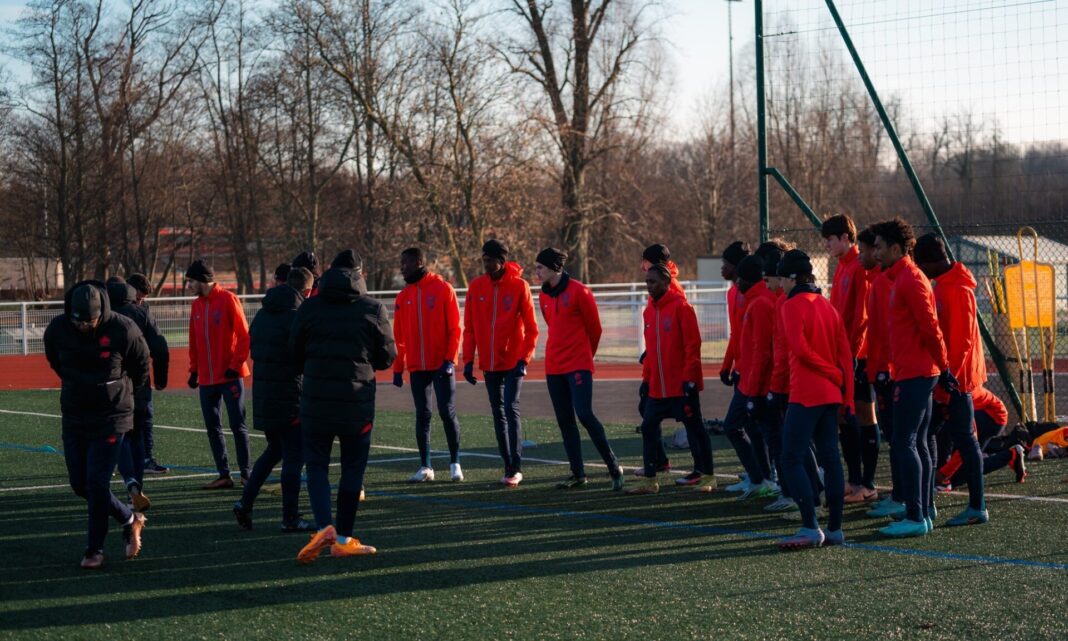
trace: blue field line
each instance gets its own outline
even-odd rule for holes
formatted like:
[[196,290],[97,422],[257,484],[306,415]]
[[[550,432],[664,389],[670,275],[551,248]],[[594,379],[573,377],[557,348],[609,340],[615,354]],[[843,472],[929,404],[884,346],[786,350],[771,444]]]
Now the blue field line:
[[30,446],[21,444],[7,443],[0,442],[0,449],[7,449],[25,452],[35,453],[62,454],[62,451],[57,449],[50,445],[36,446]]
[[[757,540],[777,539],[781,536],[762,532],[657,520],[617,515],[551,509],[506,503],[486,503],[475,501],[442,497],[431,497],[401,493],[368,490],[366,494],[389,498],[418,501],[490,511],[506,511],[547,516],[577,518],[621,524],[645,526],[688,531],[704,534],[727,535]],[[921,557],[939,560],[969,562],[1068,571],[1068,563],[1042,562],[991,556],[971,555],[862,543],[846,543],[843,547],[851,549],[890,554]]]

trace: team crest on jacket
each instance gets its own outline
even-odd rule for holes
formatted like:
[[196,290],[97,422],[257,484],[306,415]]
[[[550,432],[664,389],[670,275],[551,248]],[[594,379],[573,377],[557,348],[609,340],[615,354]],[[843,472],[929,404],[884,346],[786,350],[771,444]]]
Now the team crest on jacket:
[[662,327],[663,331],[667,332],[671,332],[672,323],[672,319],[669,317],[662,319]]
[[427,305],[427,309],[432,310],[434,309],[436,302],[436,297],[437,296],[433,295],[426,296]]
[[105,335],[106,336],[101,336],[99,340],[99,345],[102,347],[109,347],[111,342],[109,337]]
[[569,307],[570,299],[570,294],[566,292],[561,295],[561,300],[563,304],[564,308]]
[[514,297],[509,294],[503,297],[503,307],[504,311],[511,311],[514,301]]
[[211,318],[212,322],[216,325],[220,325],[222,318],[222,310],[216,310],[211,312]]

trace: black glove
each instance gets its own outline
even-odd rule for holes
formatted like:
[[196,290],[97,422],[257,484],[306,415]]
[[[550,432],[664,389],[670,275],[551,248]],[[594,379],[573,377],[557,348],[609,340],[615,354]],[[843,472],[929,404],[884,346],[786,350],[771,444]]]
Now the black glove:
[[948,393],[955,396],[960,394],[959,383],[958,381],[948,368],[941,372],[937,383]]
[[187,383],[188,387],[192,389],[196,389],[199,385],[198,380],[198,376],[197,372],[192,372],[189,378]]
[[516,365],[512,372],[517,377],[525,377],[527,373],[527,363],[523,360],[519,360]]
[[156,390],[161,391],[167,387],[168,383],[168,372],[166,368],[162,368],[156,375],[154,378],[154,386]]
[[638,360],[639,364],[644,364],[644,360],[645,360],[647,355],[647,351],[643,351],[639,357]]
[[692,397],[697,395],[697,387],[695,383],[690,381],[683,382],[682,388],[683,394],[688,397]]
[[731,386],[737,386],[740,380],[740,373],[734,370],[731,374]]
[[890,376],[889,372],[878,372],[876,378],[876,382],[880,384],[886,384],[890,382]]
[[242,377],[238,371],[231,368],[227,368],[224,372],[224,378],[229,379],[237,379]]
[[723,384],[724,385],[729,387],[733,385],[732,378],[732,373],[728,370],[724,370],[720,372],[720,379]]
[[755,418],[757,412],[759,401],[758,397],[747,397],[746,401],[745,406],[747,417],[751,420]]
[[649,392],[649,383],[644,381],[639,385],[639,398],[638,411],[640,416],[644,417],[645,410],[647,403]]
[[438,375],[445,378],[451,378],[454,373],[454,363],[450,360],[445,360],[442,364],[437,371]]
[[400,372],[394,372],[392,384],[398,388],[403,388],[403,374]]
[[464,366],[463,373],[463,377],[469,384],[474,385],[477,383],[477,379],[475,377],[473,373],[473,362],[467,362]]
[[863,386],[868,384],[866,369],[866,362],[858,359],[854,361],[854,378],[855,384]]

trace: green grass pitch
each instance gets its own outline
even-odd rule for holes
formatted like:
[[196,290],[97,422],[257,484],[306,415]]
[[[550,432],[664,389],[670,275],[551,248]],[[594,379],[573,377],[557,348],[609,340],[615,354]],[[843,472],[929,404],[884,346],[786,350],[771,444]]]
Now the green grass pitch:
[[[106,544],[106,570],[92,573],[76,567],[84,544],[85,506],[66,486],[62,456],[45,448],[61,449],[59,419],[31,414],[58,414],[56,392],[0,392],[0,482],[0,639],[283,639],[316,638],[425,639],[1068,639],[1068,463],[1056,460],[1033,465],[1027,484],[1016,485],[1007,471],[987,476],[991,524],[952,530],[941,526],[926,538],[891,542],[876,534],[881,522],[864,517],[862,507],[847,507],[845,527],[851,546],[782,554],[771,543],[798,526],[760,509],[766,501],[741,505],[725,492],[703,495],[666,485],[656,497],[629,497],[610,492],[608,476],[587,443],[591,482],[586,489],[559,492],[553,485],[567,473],[554,422],[526,419],[526,437],[539,445],[526,451],[525,482],[515,491],[495,485],[501,472],[490,422],[483,416],[462,416],[465,482],[405,483],[416,466],[410,413],[380,413],[367,478],[368,497],[357,517],[357,536],[380,549],[377,556],[345,559],[322,558],[308,567],[294,561],[306,536],[279,534],[280,497],[264,493],[256,504],[254,531],[239,530],[229,511],[238,491],[201,491],[211,459],[195,400],[188,396],[157,394],[157,449],[162,462],[176,467],[169,476],[146,479],[146,492],[153,498],[140,559],[122,560],[120,531],[113,527]],[[640,464],[640,441],[632,426],[609,425],[609,436],[626,466]],[[718,472],[727,475],[739,471],[726,440],[715,438]],[[941,516],[963,509],[965,496],[954,494],[938,498]],[[677,470],[689,465],[688,452],[670,452]],[[445,477],[447,458],[436,458],[436,469]],[[253,456],[263,449],[263,439],[253,438]],[[434,445],[445,441],[435,421]]]

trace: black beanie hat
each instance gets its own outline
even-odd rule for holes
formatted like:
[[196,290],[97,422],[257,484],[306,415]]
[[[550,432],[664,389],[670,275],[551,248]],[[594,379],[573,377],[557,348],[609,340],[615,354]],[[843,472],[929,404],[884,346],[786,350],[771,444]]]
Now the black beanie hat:
[[799,249],[794,249],[787,252],[783,257],[779,264],[778,271],[779,276],[787,278],[796,278],[803,275],[809,275],[813,273],[813,267],[809,256],[803,251]]
[[274,277],[276,281],[285,281],[288,277],[288,275],[292,267],[289,263],[280,263],[276,268],[274,272]]
[[309,270],[314,275],[319,275],[319,264],[316,255],[312,252],[304,251],[296,256],[291,263],[291,267],[303,267]]
[[482,248],[482,254],[488,256],[502,260],[505,260],[505,258],[509,252],[507,248],[503,243],[496,239],[492,239],[485,242]]
[[764,265],[762,259],[756,256],[750,256],[744,257],[736,267],[736,272],[737,276],[751,283],[756,283],[762,280],[764,274],[763,269]]
[[352,269],[362,269],[362,259],[353,249],[348,249],[339,253],[334,259],[331,264],[331,268]]
[[944,244],[938,234],[931,232],[918,238],[914,247],[913,252],[915,261],[919,263],[940,262],[948,259]]
[[71,318],[75,321],[90,321],[100,317],[102,314],[102,307],[103,303],[100,291],[95,286],[88,284],[83,284],[76,287],[72,293],[71,300]]
[[766,251],[765,254],[763,264],[763,268],[765,276],[776,276],[778,273],[778,266],[784,254],[781,250],[776,249]]
[[562,271],[565,262],[568,256],[566,253],[554,248],[546,248],[539,252],[536,258],[536,262],[541,264],[556,272]]
[[666,264],[670,257],[670,252],[666,246],[662,244],[654,244],[646,248],[642,254],[642,258],[647,261],[654,264]]
[[722,255],[723,260],[736,266],[750,253],[742,241],[736,241],[727,246]]
[[185,278],[204,283],[210,283],[214,281],[214,274],[212,270],[206,266],[200,258],[191,263],[185,273]]

